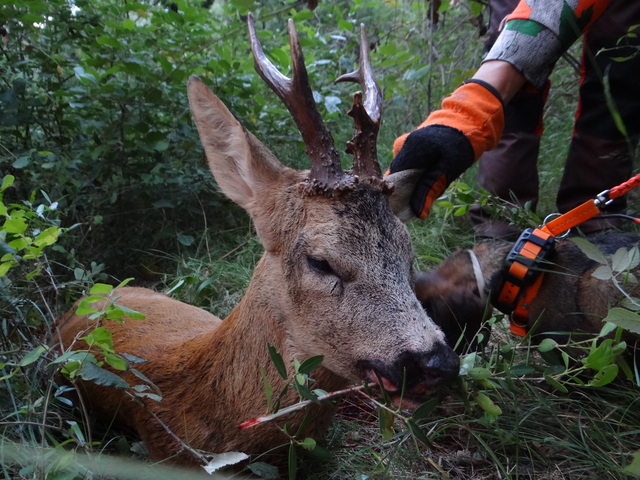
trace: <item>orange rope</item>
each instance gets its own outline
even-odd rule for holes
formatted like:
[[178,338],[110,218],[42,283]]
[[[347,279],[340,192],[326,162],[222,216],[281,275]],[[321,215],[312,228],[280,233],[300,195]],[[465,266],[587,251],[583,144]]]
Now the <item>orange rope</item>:
[[609,194],[609,198],[612,199],[617,198],[627,193],[634,188],[640,186],[640,174],[639,174],[617,186],[610,189]]

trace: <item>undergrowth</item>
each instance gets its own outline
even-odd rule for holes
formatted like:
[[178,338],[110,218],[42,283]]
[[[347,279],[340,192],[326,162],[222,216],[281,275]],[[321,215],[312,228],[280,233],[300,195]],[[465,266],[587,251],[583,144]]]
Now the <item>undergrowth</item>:
[[[135,439],[107,430],[91,431],[92,420],[60,379],[55,324],[71,302],[100,282],[118,284],[124,272],[106,268],[100,255],[128,257],[113,263],[145,274],[139,279],[224,317],[240,299],[262,250],[248,218],[213,191],[185,115],[184,80],[191,73],[205,74],[245,123],[269,137],[271,147],[289,156],[289,165],[305,162],[301,147],[292,142],[288,117],[257,85],[244,44],[225,44],[226,36],[216,39],[215,59],[194,54],[171,70],[182,44],[169,38],[184,25],[170,9],[156,8],[160,22],[143,35],[125,21],[135,14],[142,18],[155,7],[107,6],[121,23],[101,24],[99,3],[75,2],[85,8],[86,18],[55,18],[53,33],[30,58],[31,47],[41,30],[15,28],[21,51],[1,50],[7,59],[23,55],[28,61],[14,62],[5,83],[1,168],[17,175],[17,187],[4,175],[0,198],[4,191],[0,249],[0,475],[5,479],[142,478],[189,478],[195,475],[133,460],[141,450]],[[300,475],[312,479],[617,479],[640,474],[640,396],[633,370],[602,386],[589,385],[593,370],[570,380],[562,366],[552,371],[540,348],[513,340],[500,317],[494,317],[492,339],[484,352],[466,355],[463,376],[445,395],[423,406],[417,415],[393,409],[372,392],[353,393],[337,401],[338,413],[324,445],[331,455],[298,461]],[[329,125],[343,141],[351,136],[340,110],[329,107],[346,96],[326,79],[352,68],[356,22],[365,21],[375,47],[385,94],[385,123],[380,140],[383,169],[390,162],[390,145],[396,135],[413,127],[477,66],[482,43],[472,22],[475,7],[463,5],[442,17],[438,25],[428,24],[425,2],[332,2],[321,2],[319,14],[299,17],[309,60],[315,61],[317,87]],[[537,214],[497,202],[495,211],[522,227],[530,226],[555,209],[553,201],[571,131],[577,76],[562,60],[553,75],[540,163],[541,199]],[[476,241],[465,213],[478,194],[471,168],[434,209],[428,221],[409,224],[418,270],[430,268],[459,247],[469,247]],[[189,2],[179,2],[200,30],[186,37],[192,50],[210,54],[211,37],[231,9],[230,25],[239,31],[246,2],[223,3],[208,25]],[[149,68],[127,54],[134,50],[146,55],[155,38],[166,40],[165,57]],[[304,10],[300,2],[274,6],[259,4],[273,33],[283,11]],[[89,97],[100,100],[92,121],[70,117]],[[28,75],[39,83],[37,94],[25,97],[22,66],[35,64]],[[43,19],[47,12],[46,2],[31,3]],[[69,2],[57,1],[56,12],[69,13]],[[36,121],[28,126],[22,114],[28,107]],[[81,50],[99,37],[95,53]],[[139,160],[147,170],[128,171]],[[70,210],[66,224],[58,205]],[[322,69],[322,65],[339,65],[338,72]],[[279,32],[268,47],[282,44]],[[131,254],[145,258],[129,266]],[[52,117],[56,127],[47,130],[47,117]],[[589,354],[591,343],[576,345]],[[110,61],[121,70],[106,72]],[[90,116],[93,107],[84,106],[83,116]],[[160,104],[148,118],[144,110]],[[281,50],[276,56],[286,65],[286,56]],[[124,97],[114,102],[113,91]]]

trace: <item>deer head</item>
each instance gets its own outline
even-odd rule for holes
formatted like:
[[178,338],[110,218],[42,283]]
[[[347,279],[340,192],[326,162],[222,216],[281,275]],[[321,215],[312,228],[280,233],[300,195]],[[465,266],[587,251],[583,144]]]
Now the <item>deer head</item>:
[[364,93],[356,93],[351,115],[355,121],[354,135],[346,150],[355,156],[352,171],[343,170],[331,135],[322,120],[314,101],[293,21],[288,21],[293,71],[290,79],[282,75],[267,58],[257,38],[253,17],[248,16],[250,39],[256,70],[288,108],[302,135],[312,165],[309,171],[296,171],[282,165],[275,156],[238,122],[216,96],[196,76],[190,79],[188,89],[191,108],[212,172],[223,191],[250,213],[266,251],[257,268],[248,293],[259,291],[260,307],[282,330],[286,344],[294,356],[324,355],[324,368],[344,380],[379,379],[388,390],[400,391],[404,383],[406,396],[425,394],[457,375],[459,359],[446,344],[442,333],[427,316],[413,293],[412,245],[406,228],[390,208],[394,190],[392,182],[383,180],[376,156],[376,137],[380,126],[382,101],[380,90],[373,78],[364,27],[361,31],[360,68],[339,81],[356,81],[363,86]]

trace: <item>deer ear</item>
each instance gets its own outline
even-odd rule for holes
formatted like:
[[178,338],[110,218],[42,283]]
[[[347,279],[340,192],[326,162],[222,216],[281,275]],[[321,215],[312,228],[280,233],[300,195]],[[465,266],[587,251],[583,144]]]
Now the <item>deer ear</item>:
[[391,174],[385,177],[386,181],[393,183],[395,188],[389,198],[389,203],[392,210],[399,219],[404,222],[417,218],[410,206],[410,200],[414,189],[419,180],[423,170],[419,169],[410,169]]
[[218,97],[211,92],[197,76],[191,76],[187,85],[189,103],[210,168],[219,186],[228,197],[251,213],[250,208],[254,199],[259,197],[278,177],[285,168],[265,146],[239,123]]

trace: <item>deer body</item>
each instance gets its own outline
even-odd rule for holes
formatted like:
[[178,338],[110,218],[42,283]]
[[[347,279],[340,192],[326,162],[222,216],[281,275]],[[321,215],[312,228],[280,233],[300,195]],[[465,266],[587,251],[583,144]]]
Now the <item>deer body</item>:
[[[405,397],[421,399],[458,374],[459,361],[439,329],[430,320],[413,293],[412,263],[413,255],[408,231],[391,209],[390,186],[380,178],[341,173],[339,163],[327,169],[315,162],[310,172],[286,168],[254,136],[245,130],[216,96],[195,76],[188,83],[189,101],[213,175],[224,193],[248,211],[265,250],[243,299],[223,322],[206,312],[147,289],[125,288],[118,291],[118,303],[146,314],[146,320],[129,320],[120,325],[110,325],[117,353],[129,353],[148,361],[136,366],[162,390],[162,401],[145,400],[146,407],[191,447],[217,453],[234,450],[258,454],[288,441],[279,428],[287,421],[293,434],[309,410],[302,410],[242,432],[238,423],[267,413],[268,408],[263,387],[262,369],[275,393],[285,385],[270,361],[267,344],[273,345],[288,366],[314,355],[324,355],[322,366],[312,373],[313,387],[330,391],[353,382],[378,380],[395,396],[405,386]],[[147,411],[120,391],[84,382],[85,396],[107,421],[114,416],[119,424],[133,428],[144,440],[153,460],[169,457],[179,451],[179,445]],[[72,316],[60,327],[64,347],[70,346],[87,325],[85,318]],[[307,435],[318,436],[331,421],[331,406],[313,406],[315,411]],[[280,401],[283,406],[297,402],[297,394],[290,393]]]

